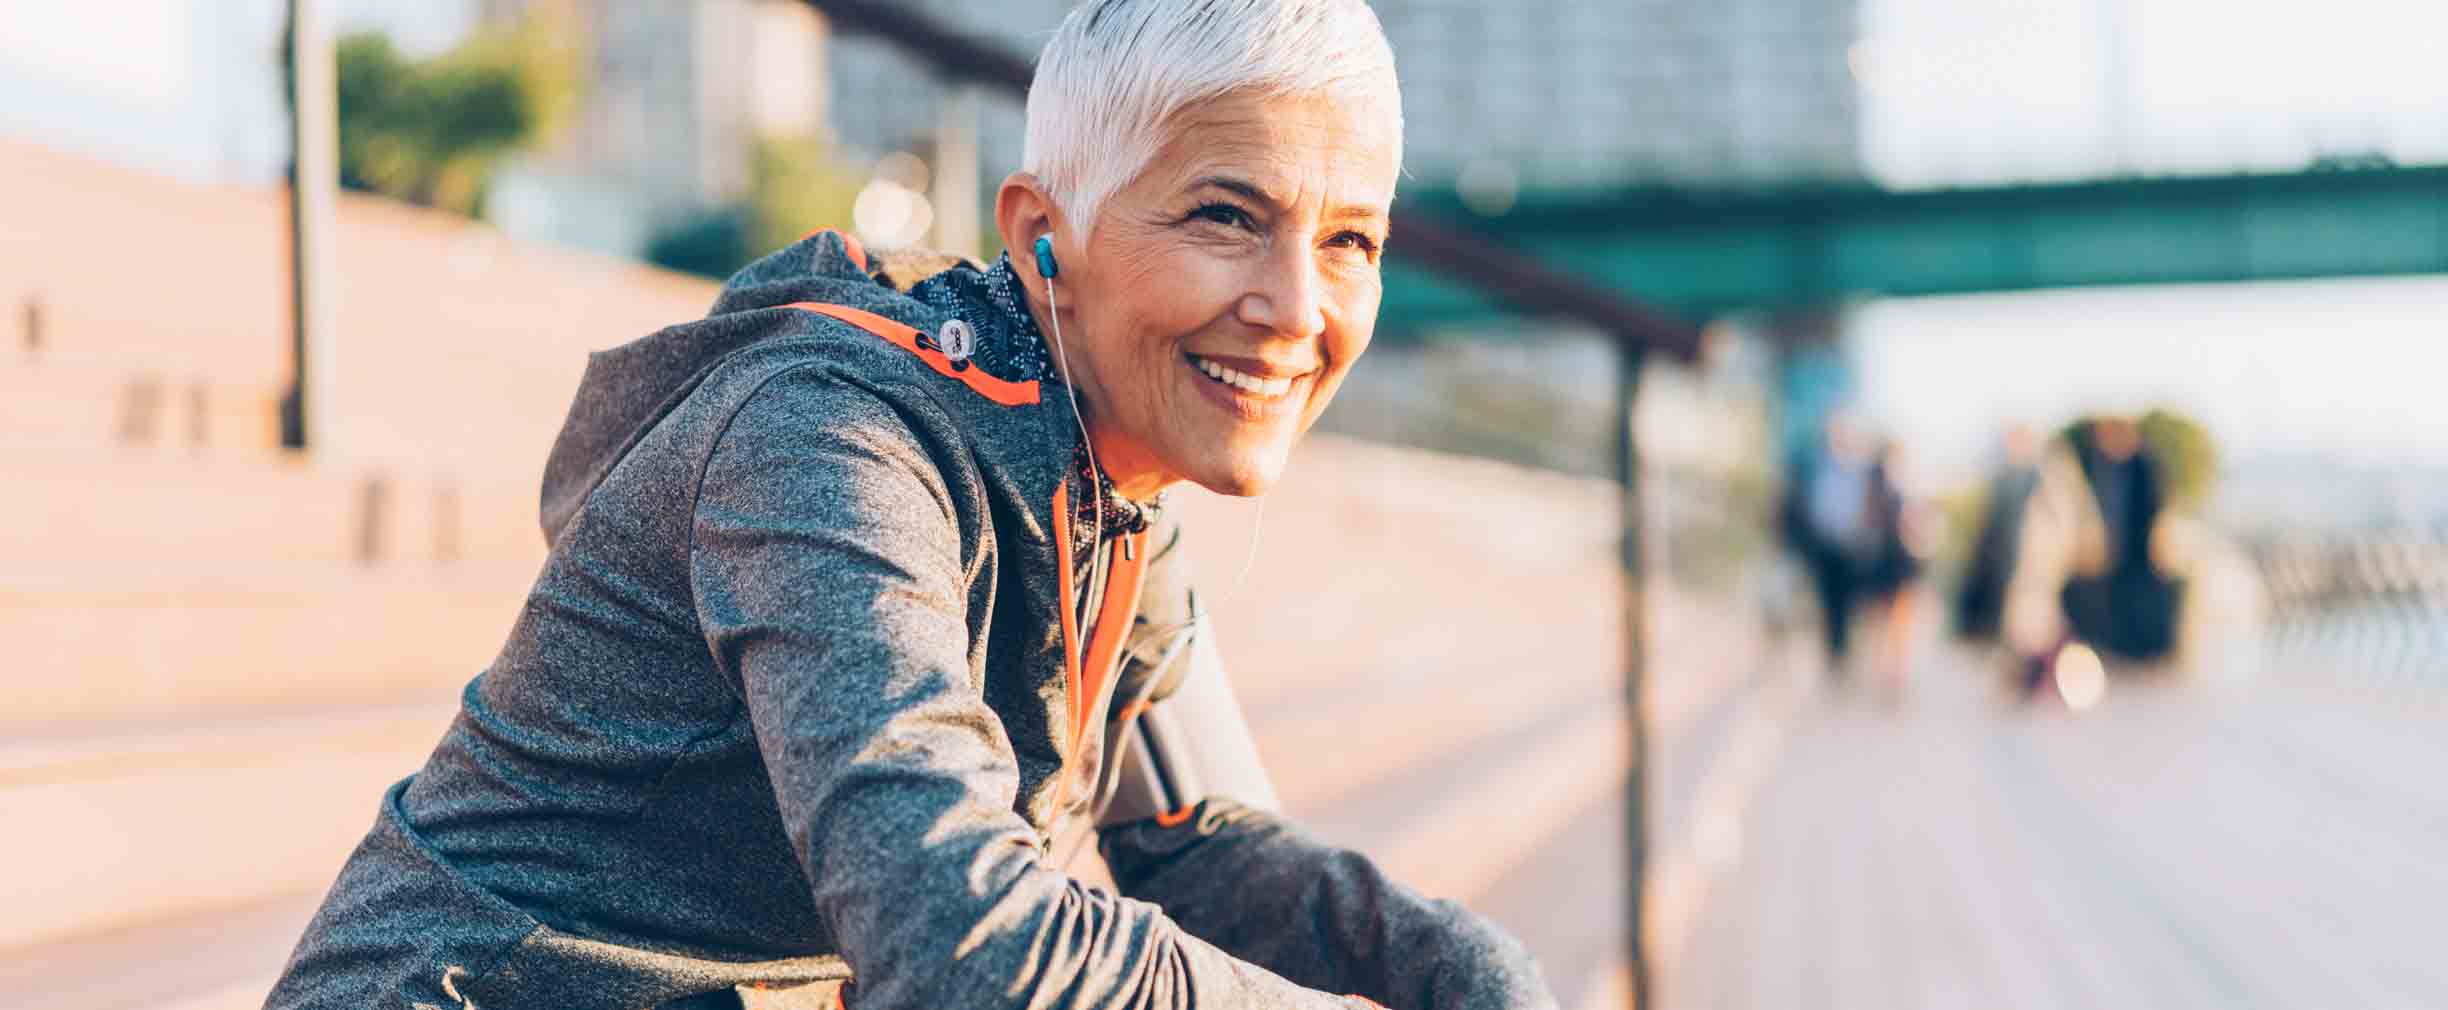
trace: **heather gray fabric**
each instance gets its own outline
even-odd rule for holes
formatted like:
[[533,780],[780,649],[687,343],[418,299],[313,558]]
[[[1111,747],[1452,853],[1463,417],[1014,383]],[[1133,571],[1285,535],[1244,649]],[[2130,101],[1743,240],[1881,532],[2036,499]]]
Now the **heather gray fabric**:
[[[947,316],[871,278],[829,232],[772,255],[735,276],[708,317],[594,356],[548,466],[541,503],[551,551],[501,653],[464,691],[462,710],[423,769],[390,791],[265,1004],[273,1008],[652,1008],[759,984],[828,986],[854,977],[846,1002],[856,1009],[1336,1007],[1353,992],[1404,1010],[1552,1007],[1530,958],[1480,918],[1393,885],[1360,857],[1320,846],[1276,818],[1215,797],[1173,828],[1146,821],[1103,834],[1123,895],[1083,886],[1047,863],[1057,836],[1085,829],[1110,707],[1075,728],[1065,679],[1051,501],[1078,439],[1066,397],[1050,386],[1017,407],[996,402],[911,351],[792,303],[846,304],[934,333]],[[1190,604],[1173,549],[1154,557],[1130,653],[1156,657]],[[1131,684],[1162,674],[1140,664],[1107,681]]]

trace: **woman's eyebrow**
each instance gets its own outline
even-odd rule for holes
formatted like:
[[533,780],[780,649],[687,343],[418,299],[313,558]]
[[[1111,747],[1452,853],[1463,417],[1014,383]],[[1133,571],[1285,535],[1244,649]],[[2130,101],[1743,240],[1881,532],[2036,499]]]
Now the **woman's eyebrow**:
[[[1279,209],[1283,203],[1270,193],[1256,184],[1232,176],[1213,175],[1199,178],[1191,187],[1193,191],[1210,187],[1224,190],[1272,209]],[[1388,216],[1382,209],[1367,203],[1352,203],[1339,206],[1328,211],[1324,217],[1331,220],[1354,220],[1381,221]]]

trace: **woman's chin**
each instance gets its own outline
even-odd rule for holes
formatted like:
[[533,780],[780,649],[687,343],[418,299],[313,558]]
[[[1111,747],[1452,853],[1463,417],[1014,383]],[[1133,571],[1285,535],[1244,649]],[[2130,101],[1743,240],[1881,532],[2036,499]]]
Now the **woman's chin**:
[[1283,471],[1290,446],[1262,446],[1249,450],[1218,453],[1185,470],[1189,481],[1215,493],[1235,497],[1254,497],[1264,494],[1275,485]]
[[1215,481],[1193,481],[1207,490],[1223,496],[1248,498],[1262,496],[1272,485],[1272,480],[1237,478]]

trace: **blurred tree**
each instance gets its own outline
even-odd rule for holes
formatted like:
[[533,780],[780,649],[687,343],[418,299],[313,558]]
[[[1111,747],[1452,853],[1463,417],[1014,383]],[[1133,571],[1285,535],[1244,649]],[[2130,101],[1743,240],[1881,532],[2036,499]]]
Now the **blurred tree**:
[[479,213],[486,183],[503,155],[547,138],[569,119],[583,91],[578,62],[567,32],[555,32],[544,20],[528,20],[515,26],[486,28],[451,50],[426,60],[407,60],[379,33],[357,33],[338,40],[336,50],[341,182],[344,186],[472,215]]
[[2156,447],[2166,468],[2171,503],[2182,510],[2197,511],[2207,505],[2220,471],[2219,454],[2216,443],[2206,427],[2190,415],[2166,408],[2152,408],[2141,415],[2138,425],[2146,443]]
[[764,137],[757,140],[752,159],[752,184],[748,201],[751,221],[751,257],[783,247],[820,228],[850,228],[856,196],[866,181],[862,173],[850,172],[835,160],[829,147],[821,142],[803,138]]
[[852,207],[865,178],[837,161],[827,144],[811,138],[770,136],[757,139],[752,153],[750,191],[741,202],[692,214],[657,233],[646,251],[647,260],[664,267],[716,278],[724,277],[758,257],[788,245],[819,228],[851,228]]
[[[2136,421],[2145,442],[2159,455],[2167,482],[2169,505],[2182,511],[2198,511],[2207,505],[2220,471],[2219,450],[2207,427],[2187,413],[2164,407],[2152,407],[2141,414]],[[2069,423],[2058,435],[2061,440],[2078,445],[2088,441],[2087,425],[2096,418],[2088,414]]]
[[643,253],[649,262],[668,269],[715,278],[725,278],[750,261],[752,222],[744,207],[728,205],[691,215],[654,235]]
[[1993,489],[1990,481],[1985,474],[1982,478],[1951,487],[1938,495],[1936,504],[1943,519],[1942,539],[1934,554],[1940,563],[1951,568],[1962,565],[1970,556],[1986,524]]

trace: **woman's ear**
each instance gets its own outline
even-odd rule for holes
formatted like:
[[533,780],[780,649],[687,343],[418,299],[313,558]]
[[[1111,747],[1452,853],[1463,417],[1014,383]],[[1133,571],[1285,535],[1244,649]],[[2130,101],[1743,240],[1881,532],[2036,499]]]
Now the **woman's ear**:
[[[1038,238],[1057,231],[1061,224],[1061,211],[1041,182],[1033,173],[1023,171],[1010,174],[999,188],[996,199],[996,222],[1004,245],[1016,259],[1027,261]],[[1027,276],[1035,271],[1023,269],[1022,273]]]

